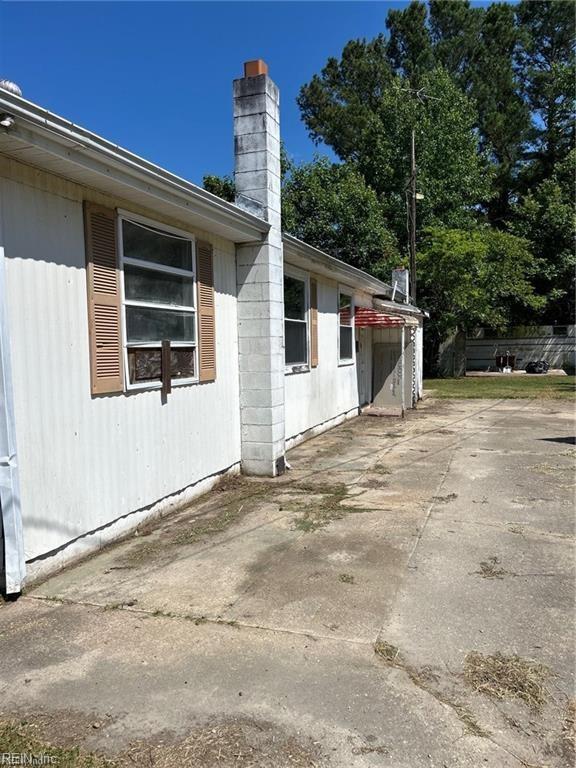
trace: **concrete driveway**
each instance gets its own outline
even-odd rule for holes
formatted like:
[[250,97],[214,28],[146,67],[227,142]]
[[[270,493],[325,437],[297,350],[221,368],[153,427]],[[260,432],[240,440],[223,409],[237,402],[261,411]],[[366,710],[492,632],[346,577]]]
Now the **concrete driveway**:
[[[0,706],[3,720],[24,719],[45,742],[91,750],[113,757],[122,765],[260,768],[385,766],[389,768],[559,766],[573,765],[574,671],[574,417],[572,404],[554,401],[427,401],[404,421],[362,416],[291,451],[291,472],[276,481],[232,480],[188,509],[62,573],[0,610]],[[478,676],[487,662],[501,664],[488,684]]]

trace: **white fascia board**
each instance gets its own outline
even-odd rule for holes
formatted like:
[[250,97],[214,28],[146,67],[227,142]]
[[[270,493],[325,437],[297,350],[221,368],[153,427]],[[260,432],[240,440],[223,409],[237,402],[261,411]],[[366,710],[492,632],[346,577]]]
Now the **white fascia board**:
[[400,303],[379,299],[374,299],[373,303],[375,309],[384,310],[388,312],[403,315],[408,315],[416,317],[426,318],[429,317],[429,313],[411,304]]
[[[6,154],[26,161],[26,147],[42,150],[48,154],[92,172],[97,180],[98,176],[117,181],[128,189],[132,188],[168,203],[183,211],[189,211],[205,221],[205,228],[211,231],[210,222],[217,226],[220,233],[224,230],[233,241],[238,242],[260,241],[270,229],[269,223],[231,204],[193,184],[67,120],[46,110],[31,102],[0,89],[0,113],[7,113],[14,117],[15,125],[4,133],[8,138],[22,141],[22,149]],[[0,132],[0,152],[2,149],[2,132]],[[37,158],[33,165],[40,166]]]
[[352,288],[357,288],[363,290],[372,295],[391,295],[392,287],[365,272],[342,261],[290,235],[285,233],[283,239],[285,259],[296,261],[299,267],[304,261],[309,263],[308,269],[316,271]]

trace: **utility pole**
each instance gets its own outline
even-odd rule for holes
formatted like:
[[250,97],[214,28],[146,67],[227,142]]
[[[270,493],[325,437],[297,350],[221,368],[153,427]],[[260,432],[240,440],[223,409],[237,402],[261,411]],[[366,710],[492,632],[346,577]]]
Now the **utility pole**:
[[411,303],[415,305],[417,296],[416,256],[416,207],[417,193],[416,178],[417,174],[415,148],[415,131],[413,127],[411,134],[411,166],[410,189],[410,292]]
[[[408,220],[410,277],[410,299],[412,304],[416,304],[417,294],[416,251],[416,202],[423,199],[423,195],[417,192],[417,173],[415,143],[415,128],[413,127],[411,133],[411,166],[410,181],[406,188],[406,197]],[[441,101],[438,97],[431,96],[425,93],[423,88],[418,89],[406,88],[400,89],[409,93],[418,100],[421,104],[425,104],[425,100]]]

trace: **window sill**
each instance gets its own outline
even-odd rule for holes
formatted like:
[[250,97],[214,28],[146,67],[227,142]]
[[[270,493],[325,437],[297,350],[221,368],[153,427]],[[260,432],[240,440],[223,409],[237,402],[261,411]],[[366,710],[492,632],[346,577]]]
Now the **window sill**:
[[[125,387],[125,393],[139,392],[151,390],[158,390],[162,388],[162,382],[145,382],[134,384],[127,384]],[[172,380],[171,385],[172,388],[191,385],[200,383],[198,378],[189,378],[187,379],[178,379]]]
[[290,365],[285,367],[285,375],[289,375],[302,373],[306,373],[310,371],[310,366],[307,364],[300,364],[296,365]]
[[347,359],[345,360],[339,360],[338,365],[338,367],[344,367],[351,366],[355,364],[355,360],[353,359]]

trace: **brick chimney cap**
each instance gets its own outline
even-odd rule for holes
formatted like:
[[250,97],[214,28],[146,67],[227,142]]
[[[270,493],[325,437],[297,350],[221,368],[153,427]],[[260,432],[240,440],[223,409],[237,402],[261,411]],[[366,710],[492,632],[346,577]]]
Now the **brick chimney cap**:
[[256,59],[244,63],[244,76],[245,78],[268,74],[268,67],[266,63],[261,59]]

